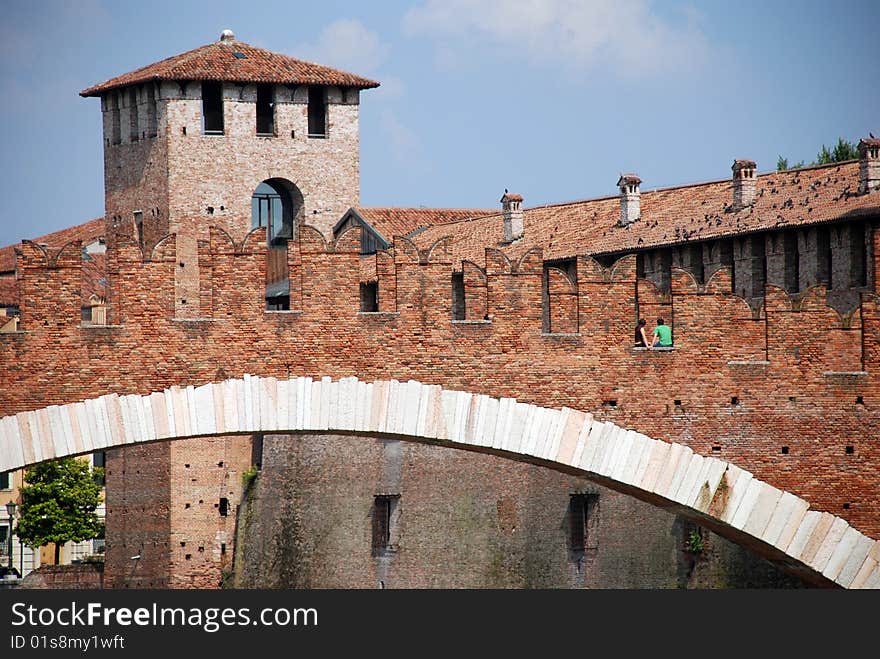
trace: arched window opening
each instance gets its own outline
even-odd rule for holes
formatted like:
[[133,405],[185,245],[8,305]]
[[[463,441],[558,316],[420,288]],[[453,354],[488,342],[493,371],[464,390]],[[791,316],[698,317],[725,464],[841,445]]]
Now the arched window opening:
[[302,221],[303,203],[302,194],[294,184],[283,179],[269,179],[259,184],[252,195],[252,228],[266,227],[267,231],[266,309],[273,311],[290,310],[290,292],[288,258],[288,241],[294,237],[295,227]]

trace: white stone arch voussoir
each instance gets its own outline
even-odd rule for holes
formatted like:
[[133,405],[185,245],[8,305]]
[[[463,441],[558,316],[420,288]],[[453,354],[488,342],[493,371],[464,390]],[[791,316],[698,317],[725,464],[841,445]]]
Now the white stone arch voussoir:
[[283,380],[246,376],[196,387],[175,387],[146,395],[106,395],[91,400],[16,414],[0,419],[0,473],[43,461],[138,443],[216,435],[315,432],[394,437],[498,455],[581,476],[689,518],[775,562],[779,567],[819,585],[853,588],[880,588],[880,544],[830,513],[810,509],[808,502],[778,489],[731,463],[697,454],[684,445],[660,441],[569,408],[553,409],[415,382],[341,380],[301,378]]

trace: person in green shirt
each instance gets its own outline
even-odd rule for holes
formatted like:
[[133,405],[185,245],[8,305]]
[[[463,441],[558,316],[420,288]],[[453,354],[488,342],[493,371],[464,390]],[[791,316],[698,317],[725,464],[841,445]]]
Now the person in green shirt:
[[664,318],[657,318],[657,325],[653,332],[654,336],[652,344],[652,347],[672,347],[672,332],[670,327],[664,323]]

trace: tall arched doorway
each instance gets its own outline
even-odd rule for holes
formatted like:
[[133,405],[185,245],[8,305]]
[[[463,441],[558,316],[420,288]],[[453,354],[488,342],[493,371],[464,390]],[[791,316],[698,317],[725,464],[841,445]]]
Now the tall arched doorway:
[[287,263],[288,241],[296,236],[303,214],[303,197],[296,185],[286,179],[275,178],[265,180],[258,185],[252,195],[252,228],[266,227],[267,234],[266,310],[288,310],[290,306],[289,268]]

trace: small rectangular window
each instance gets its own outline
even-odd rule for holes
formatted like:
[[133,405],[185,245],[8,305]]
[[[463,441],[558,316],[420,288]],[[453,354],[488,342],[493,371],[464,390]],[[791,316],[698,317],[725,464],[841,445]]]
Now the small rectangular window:
[[119,103],[119,92],[115,92],[110,95],[110,116],[111,144],[116,145],[121,144],[121,125]]
[[372,548],[374,556],[381,555],[388,551],[394,551],[396,543],[394,526],[399,499],[399,495],[375,495],[372,513]]
[[466,315],[465,291],[464,282],[464,276],[462,272],[453,272],[452,277],[452,320],[466,320]]
[[378,282],[360,283],[360,310],[363,312],[378,312]]
[[569,550],[577,554],[582,553],[588,549],[593,549],[597,547],[597,514],[598,494],[592,493],[579,493],[570,495],[569,512],[570,537],[569,544]]
[[202,87],[203,132],[206,134],[223,135],[224,131],[224,121],[222,87],[222,83],[204,81]]
[[7,490],[11,489],[11,483],[12,481],[10,472],[6,472],[4,473],[0,473],[0,490]]
[[99,468],[102,470],[100,474],[95,474],[94,481],[100,485],[105,485],[105,475],[104,470],[106,466],[106,451],[97,451],[92,454],[92,463],[94,468]]
[[155,86],[151,83],[146,85],[147,97],[147,136],[151,138],[156,137],[158,132],[157,109],[155,91]]
[[258,135],[274,135],[274,92],[273,85],[266,84],[262,84],[257,86],[256,123],[256,131]]
[[81,321],[84,323],[90,323],[92,320],[92,306],[81,306]]
[[326,137],[326,99],[324,87],[313,86],[309,87],[308,98],[308,133],[309,137]]
[[228,516],[229,505],[228,498],[224,497],[220,497],[219,504],[218,508],[220,516],[224,517]]
[[139,210],[133,212],[134,222],[137,237],[139,246],[143,248],[144,244],[143,212]]

